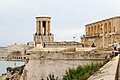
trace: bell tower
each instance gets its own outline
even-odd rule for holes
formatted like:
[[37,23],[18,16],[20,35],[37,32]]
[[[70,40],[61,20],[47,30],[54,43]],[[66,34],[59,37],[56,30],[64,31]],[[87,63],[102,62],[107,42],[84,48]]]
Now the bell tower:
[[35,44],[42,44],[42,45],[46,42],[54,42],[54,37],[52,33],[51,35],[50,28],[50,24],[51,20],[50,22],[51,17],[49,16],[37,16],[36,19],[36,33],[34,34],[34,38]]

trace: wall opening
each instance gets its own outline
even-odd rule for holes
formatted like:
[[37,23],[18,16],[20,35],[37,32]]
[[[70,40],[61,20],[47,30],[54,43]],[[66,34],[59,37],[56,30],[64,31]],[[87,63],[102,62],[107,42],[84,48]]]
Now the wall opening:
[[43,33],[45,36],[46,30],[46,21],[43,21]]

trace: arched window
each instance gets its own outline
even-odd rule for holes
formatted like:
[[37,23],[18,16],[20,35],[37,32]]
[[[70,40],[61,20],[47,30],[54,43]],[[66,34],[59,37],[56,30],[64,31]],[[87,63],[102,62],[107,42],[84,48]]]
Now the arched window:
[[101,26],[100,30],[101,28],[100,32],[102,35],[103,31],[103,24],[101,24]]
[[96,34],[96,26],[94,26],[94,34]]
[[104,26],[104,33],[107,33],[107,23],[105,23]]
[[90,34],[90,27],[88,27],[88,34]]
[[114,33],[115,31],[115,26],[114,28]]
[[93,25],[91,28],[91,36],[93,33]]
[[111,22],[109,22],[108,28],[108,32],[111,33]]
[[99,35],[100,31],[100,25],[98,25],[97,32]]

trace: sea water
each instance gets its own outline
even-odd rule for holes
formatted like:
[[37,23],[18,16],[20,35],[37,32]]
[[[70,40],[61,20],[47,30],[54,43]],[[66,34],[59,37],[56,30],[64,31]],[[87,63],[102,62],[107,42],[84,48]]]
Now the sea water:
[[24,62],[22,61],[0,61],[0,75],[6,73],[7,72],[6,69],[8,67],[15,67],[19,66],[24,65]]

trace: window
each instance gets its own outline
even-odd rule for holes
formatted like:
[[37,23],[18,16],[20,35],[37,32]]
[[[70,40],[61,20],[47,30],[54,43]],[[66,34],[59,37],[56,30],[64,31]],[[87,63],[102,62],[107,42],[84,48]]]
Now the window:
[[108,30],[110,34],[111,32],[111,22],[109,22]]
[[91,28],[91,36],[93,33],[93,25]]
[[88,27],[88,34],[90,34],[90,27]]
[[102,35],[103,31],[103,27],[102,29],[103,25],[104,24],[101,24],[101,28],[100,32]]
[[45,36],[46,30],[46,21],[43,21],[43,33]]
[[115,31],[115,26],[114,28],[114,33]]
[[105,23],[104,28],[104,33],[107,33],[107,23]]
[[100,32],[100,25],[98,25],[98,30],[97,28],[98,35]]
[[94,28],[94,34],[96,34],[96,25]]

